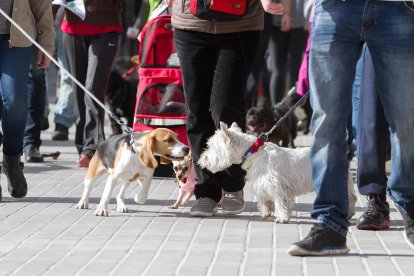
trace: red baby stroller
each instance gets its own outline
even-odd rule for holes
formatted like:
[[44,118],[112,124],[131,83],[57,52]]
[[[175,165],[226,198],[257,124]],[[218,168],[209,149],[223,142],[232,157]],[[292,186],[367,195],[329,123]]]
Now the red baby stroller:
[[140,35],[141,41],[139,48],[139,59],[140,66],[138,70],[139,80],[136,102],[133,129],[137,131],[151,130],[160,127],[166,127],[178,133],[180,139],[183,143],[188,144],[185,126],[185,102],[180,69],[177,55],[173,39],[173,32],[170,15],[163,15],[153,19],[146,23]]
[[[139,80],[136,101],[133,128],[134,131],[143,131],[150,130],[161,127],[169,128],[179,134],[180,141],[188,145],[185,124],[185,102],[180,69],[177,55],[173,39],[173,32],[170,15],[163,15],[153,19],[146,23],[140,35],[139,60],[140,65],[138,70]],[[159,166],[155,172],[155,176],[174,176],[172,166]]]

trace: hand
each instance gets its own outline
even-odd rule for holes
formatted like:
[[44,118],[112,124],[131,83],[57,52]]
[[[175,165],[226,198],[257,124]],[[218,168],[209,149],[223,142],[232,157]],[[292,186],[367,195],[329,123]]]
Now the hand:
[[293,24],[293,20],[289,14],[285,13],[284,13],[281,20],[281,30],[282,32],[286,32],[290,30],[291,29]]
[[261,1],[264,11],[274,15],[282,15],[284,11],[283,5],[280,3],[273,3],[272,0],[261,0]]
[[166,5],[168,5],[170,8],[173,2],[173,0],[164,0]]
[[40,50],[38,51],[37,60],[37,67],[40,69],[46,68],[50,65],[50,61],[49,57]]
[[127,37],[133,39],[137,39],[138,33],[139,35],[139,30],[137,28],[133,27],[128,27],[126,35]]

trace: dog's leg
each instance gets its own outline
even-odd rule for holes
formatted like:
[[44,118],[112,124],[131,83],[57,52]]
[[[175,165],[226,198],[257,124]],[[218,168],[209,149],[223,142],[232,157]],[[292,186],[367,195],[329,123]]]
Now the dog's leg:
[[128,187],[129,183],[125,182],[122,183],[122,184],[119,192],[116,199],[117,201],[117,211],[121,213],[127,213],[128,211],[128,210],[125,204],[124,198],[125,192]]
[[191,199],[194,194],[194,193],[195,192],[191,191],[187,193],[181,205],[186,205]]
[[88,209],[89,203],[89,198],[91,191],[94,186],[95,183],[99,177],[100,176],[105,172],[103,171],[101,171],[99,172],[91,178],[87,177],[85,177],[84,182],[84,190],[82,196],[80,200],[76,206],[77,209]]
[[271,216],[273,209],[274,209],[273,202],[266,200],[266,201],[258,203],[258,210],[259,208],[261,218],[264,220]]
[[274,198],[275,212],[275,222],[278,223],[289,223],[290,219],[290,214],[292,209],[293,203],[294,202],[290,199],[282,196],[277,196]]
[[169,206],[170,209],[177,209],[178,207],[181,203],[184,197],[185,193],[181,191],[179,191],[179,196],[177,200],[173,205]]
[[135,195],[134,199],[136,203],[140,204],[144,204],[146,201],[148,197],[148,193],[152,178],[143,178],[143,179],[138,181],[141,187],[140,191],[136,194]]
[[117,181],[118,177],[113,176],[115,175],[110,174],[108,178],[105,186],[104,191],[99,204],[95,212],[96,217],[97,216],[108,216],[108,205],[111,198],[111,195]]

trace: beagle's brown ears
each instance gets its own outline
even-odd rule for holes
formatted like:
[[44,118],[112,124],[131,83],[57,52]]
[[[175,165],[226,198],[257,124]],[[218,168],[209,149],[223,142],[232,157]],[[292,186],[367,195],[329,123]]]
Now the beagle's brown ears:
[[171,160],[166,158],[162,156],[160,156],[160,163],[163,164],[167,164],[171,163]]
[[154,147],[154,141],[155,137],[153,136],[148,136],[143,145],[139,158],[143,165],[149,168],[155,169],[158,165],[157,161],[153,153]]

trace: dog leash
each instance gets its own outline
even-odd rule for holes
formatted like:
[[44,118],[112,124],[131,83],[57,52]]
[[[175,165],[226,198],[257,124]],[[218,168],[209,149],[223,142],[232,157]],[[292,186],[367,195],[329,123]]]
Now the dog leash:
[[290,116],[296,107],[303,104],[307,95],[308,95],[309,91],[307,91],[288,111],[288,112],[279,119],[270,130],[264,133],[261,133],[254,143],[245,153],[242,157],[242,163],[244,163],[249,156],[259,151],[259,150],[264,144],[267,140],[269,135],[278,127],[279,127],[282,122],[289,116]]
[[130,143],[132,143],[134,138],[133,133],[134,133],[133,129],[126,124],[121,118],[111,111],[98,99],[82,84],[69,72],[57,62],[55,58],[51,55],[39,44],[32,38],[28,35],[26,31],[19,26],[13,19],[0,8],[0,13],[26,37],[30,41],[48,57],[57,67],[70,77],[70,79],[76,83],[80,88],[100,106],[115,122],[121,126],[121,127],[126,133],[131,134],[131,139]]

